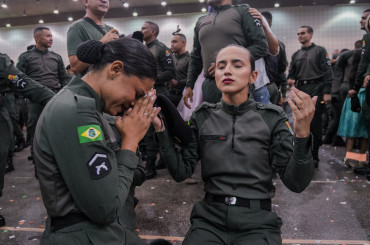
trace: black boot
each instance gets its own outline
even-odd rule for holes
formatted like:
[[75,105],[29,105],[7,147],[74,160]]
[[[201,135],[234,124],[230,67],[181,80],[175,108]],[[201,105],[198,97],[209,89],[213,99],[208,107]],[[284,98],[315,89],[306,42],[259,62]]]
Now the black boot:
[[147,180],[150,179],[154,178],[157,174],[156,169],[155,171],[155,167],[156,157],[151,157],[146,163],[146,178]]
[[15,147],[14,152],[19,152],[23,150],[26,146],[26,143],[24,138],[20,138],[22,139],[17,139],[17,141]]
[[11,172],[15,170],[14,165],[12,160],[13,156],[9,154],[7,160],[7,166],[5,170],[5,173],[7,173]]
[[5,226],[6,222],[5,223],[5,219],[1,214],[0,216],[0,227],[3,226]]

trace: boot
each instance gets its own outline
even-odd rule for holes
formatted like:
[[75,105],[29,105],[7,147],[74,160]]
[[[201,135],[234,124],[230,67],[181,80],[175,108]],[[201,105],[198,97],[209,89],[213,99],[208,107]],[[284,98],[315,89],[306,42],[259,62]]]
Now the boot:
[[150,179],[154,178],[157,174],[156,169],[155,171],[155,167],[156,157],[150,157],[148,161],[146,163],[146,171],[145,171],[147,181],[149,179]]
[[7,173],[11,172],[15,170],[14,165],[12,160],[13,156],[12,155],[8,155],[7,162],[7,166],[5,170],[5,173]]
[[26,143],[24,138],[20,138],[22,139],[17,139],[17,141],[15,147],[14,152],[19,152],[23,150],[26,146]]

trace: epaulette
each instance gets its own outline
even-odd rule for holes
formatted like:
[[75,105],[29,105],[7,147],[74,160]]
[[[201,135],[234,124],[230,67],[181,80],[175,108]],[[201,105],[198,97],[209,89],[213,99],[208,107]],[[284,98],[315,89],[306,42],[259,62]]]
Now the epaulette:
[[89,113],[93,113],[96,111],[96,107],[95,100],[92,98],[87,97],[79,95],[74,95],[75,100],[77,105],[77,111],[80,112]]
[[279,115],[284,116],[285,114],[285,113],[282,107],[272,104],[265,104],[260,102],[256,102],[256,106],[258,109],[265,110],[269,110],[277,112]]
[[233,7],[238,8],[242,8],[249,9],[250,7],[250,5],[248,4],[236,4],[238,5],[233,5]]

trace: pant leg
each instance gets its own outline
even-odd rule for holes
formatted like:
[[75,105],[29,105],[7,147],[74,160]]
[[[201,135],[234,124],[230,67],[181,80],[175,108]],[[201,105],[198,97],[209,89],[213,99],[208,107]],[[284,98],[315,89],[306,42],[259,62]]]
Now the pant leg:
[[[365,102],[363,104],[362,110],[363,108],[363,112],[365,119],[365,124],[369,139],[370,137],[370,109],[369,105]],[[370,141],[368,144],[368,152],[370,155]]]
[[33,141],[36,127],[38,119],[41,114],[42,110],[43,109],[41,105],[37,103],[29,102],[29,109],[27,126],[28,128],[28,133],[30,134],[31,144],[31,154],[33,157]]
[[258,102],[264,103],[265,104],[269,104],[270,102],[270,95],[268,90],[266,86],[264,86],[260,88],[256,90],[255,89],[254,96],[254,100]]
[[276,104],[278,103],[280,98],[280,94],[277,86],[275,83],[270,83],[265,86],[267,87],[270,97],[270,101],[272,104]]
[[13,140],[14,140],[13,133],[13,129],[8,112],[5,107],[1,106],[0,107],[0,133],[1,137],[0,144],[0,197],[2,196],[2,192],[4,185],[4,177],[7,160],[11,145]]
[[19,124],[19,111],[20,107],[19,103],[16,99],[13,92],[7,92],[6,95],[6,105],[5,103],[6,108],[8,111],[13,127],[13,132],[18,142],[19,141],[23,141],[24,139],[23,133]]
[[203,101],[206,102],[213,103],[217,103],[221,101],[222,95],[221,91],[217,88],[215,80],[213,79],[206,78],[202,85]]

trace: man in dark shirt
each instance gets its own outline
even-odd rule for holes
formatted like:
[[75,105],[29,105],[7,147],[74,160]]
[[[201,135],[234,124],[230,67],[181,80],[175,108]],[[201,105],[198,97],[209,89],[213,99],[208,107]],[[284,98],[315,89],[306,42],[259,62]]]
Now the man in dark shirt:
[[[141,29],[146,46],[150,49],[156,61],[157,69],[157,77],[155,81],[154,88],[156,89],[156,93],[159,94],[168,95],[169,91],[168,92],[167,87],[172,79],[175,79],[176,75],[175,64],[173,56],[171,50],[165,45],[157,39],[159,32],[159,28],[157,24],[151,21],[146,21],[143,25]],[[153,137],[154,129],[152,126],[149,129],[147,134],[143,141],[147,138],[147,147],[148,160],[146,163],[146,178],[151,179],[157,175],[155,168],[157,155],[159,151],[159,145],[155,143],[154,136]],[[161,160],[157,165],[164,166]]]
[[330,92],[333,78],[333,74],[329,57],[324,47],[318,46],[311,42],[313,31],[312,27],[308,26],[301,26],[298,31],[298,40],[302,45],[301,49],[295,52],[292,57],[289,69],[288,84],[292,85],[294,84],[300,90],[310,95],[311,97],[318,96],[318,103],[316,103],[316,109],[314,117],[311,123],[311,132],[314,136],[312,153],[316,169],[318,167],[319,159],[318,154],[319,148],[322,144],[322,106],[320,102],[323,100],[327,104],[331,99]]
[[[56,93],[63,87],[68,84],[69,80],[70,79],[66,73],[63,61],[60,55],[48,49],[52,47],[53,39],[52,34],[49,28],[45,27],[37,27],[34,31],[34,38],[36,42],[35,47],[20,55],[18,59],[17,68],[24,73],[37,82],[38,82]],[[29,108],[28,121],[27,123],[32,143],[37,122],[38,119],[42,111],[42,107],[37,103],[29,102]],[[32,147],[31,149],[31,157],[32,155]]]

